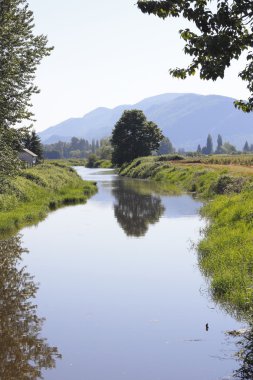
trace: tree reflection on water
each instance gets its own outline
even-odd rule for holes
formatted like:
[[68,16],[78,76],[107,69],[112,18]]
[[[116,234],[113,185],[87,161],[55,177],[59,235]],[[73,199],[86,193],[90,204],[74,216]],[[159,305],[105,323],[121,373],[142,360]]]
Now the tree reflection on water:
[[56,359],[61,357],[56,347],[50,347],[45,338],[40,337],[43,321],[43,319],[38,317],[36,312],[37,306],[31,301],[35,298],[38,287],[34,282],[32,276],[27,272],[25,267],[20,267],[20,263],[22,259],[22,254],[27,251],[22,248],[20,235],[6,240],[0,241],[0,341],[0,379],[7,380],[35,380],[43,377],[42,372],[43,370],[55,367]]
[[239,380],[252,380],[253,378],[253,325],[252,321],[249,325],[249,327],[245,332],[241,334],[237,341],[237,346],[239,347],[239,351],[235,354],[237,358],[240,363],[240,367],[236,370],[234,374],[234,378]]
[[114,205],[114,213],[118,222],[128,236],[135,236],[137,237],[144,236],[148,230],[149,225],[158,222],[164,211],[164,209],[160,197],[151,193],[142,192],[140,186],[133,187],[133,182],[129,182],[129,184],[125,181],[118,181],[113,190],[113,195],[115,196],[116,202]]
[[[135,236],[137,237],[144,236],[148,230],[149,225],[158,222],[164,212],[164,208],[160,196],[153,194],[162,193],[163,189],[155,188],[152,183],[132,180],[119,181],[114,182],[113,195],[115,196],[114,213],[118,222],[128,236]],[[235,355],[239,364],[237,369],[232,376],[235,380],[253,380],[253,322],[249,324],[249,328],[238,337],[236,342],[237,348]],[[218,302],[226,312],[234,317],[235,319],[247,321],[252,320],[243,310],[235,310],[233,306],[220,302],[216,298],[215,302]]]

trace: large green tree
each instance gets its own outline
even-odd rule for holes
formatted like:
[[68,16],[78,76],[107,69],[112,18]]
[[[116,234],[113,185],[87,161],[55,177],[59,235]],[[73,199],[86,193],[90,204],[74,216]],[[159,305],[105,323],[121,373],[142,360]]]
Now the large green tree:
[[0,95],[0,127],[9,127],[26,120],[31,120],[33,116],[30,108],[31,104],[31,96],[40,91],[34,83],[36,70],[43,57],[49,55],[51,50],[47,45],[47,38],[43,35],[35,35],[33,31],[34,25],[33,13],[29,8],[26,0],[1,0],[0,3]]
[[153,121],[147,121],[146,117],[141,110],[126,110],[116,124],[112,133],[111,141],[113,149],[112,158],[112,162],[117,165],[120,165],[126,162],[129,162],[137,157],[150,155],[152,151],[156,151],[158,149],[163,136],[161,131]]
[[177,68],[169,71],[175,77],[184,79],[188,76],[192,76],[199,70],[201,79],[210,80],[215,80],[218,78],[223,78],[225,70],[230,66],[232,60],[239,58],[243,52],[247,52],[246,54],[247,62],[245,68],[238,74],[241,79],[247,82],[247,87],[250,91],[250,95],[247,101],[239,100],[235,102],[235,106],[246,112],[253,111],[253,52],[252,48],[253,44],[253,2],[250,0],[219,0],[215,1],[207,0],[166,0],[160,1],[144,0],[140,0],[136,3],[143,13],[153,14],[164,19],[168,17],[182,17],[193,23],[196,27],[194,31],[187,29],[179,31],[181,38],[186,41],[184,52],[192,57],[190,65],[186,68]]
[[40,91],[34,83],[36,70],[43,57],[49,55],[52,48],[47,46],[47,38],[43,35],[38,35],[34,34],[34,24],[33,13],[29,8],[26,0],[1,0],[0,3],[0,141],[2,152],[9,152],[9,155],[1,154],[0,180],[6,174],[1,170],[5,163],[5,157],[10,168],[9,175],[17,166],[17,153],[21,146],[22,139],[25,132],[23,128],[19,130],[15,129],[19,123],[27,121],[30,123],[33,119],[33,115],[31,111],[31,97]]

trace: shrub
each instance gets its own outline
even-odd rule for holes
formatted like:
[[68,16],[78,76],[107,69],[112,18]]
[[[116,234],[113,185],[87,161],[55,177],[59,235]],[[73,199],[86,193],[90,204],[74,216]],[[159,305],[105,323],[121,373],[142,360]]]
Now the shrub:
[[222,194],[239,193],[241,192],[246,180],[245,178],[241,177],[234,177],[227,175],[223,175],[218,178],[218,179],[216,183],[214,184],[213,189],[214,193],[218,194]]

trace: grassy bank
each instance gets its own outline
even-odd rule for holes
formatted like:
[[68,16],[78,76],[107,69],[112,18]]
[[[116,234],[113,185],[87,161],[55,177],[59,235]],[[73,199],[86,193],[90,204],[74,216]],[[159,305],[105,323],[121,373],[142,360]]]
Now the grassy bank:
[[92,183],[83,181],[72,168],[62,162],[47,162],[47,163],[28,169],[22,171],[19,176],[12,180],[6,189],[0,195],[0,236],[4,237],[13,233],[22,227],[26,225],[35,223],[46,217],[49,211],[61,206],[66,205],[85,202],[87,198],[96,192],[96,186]]
[[[176,157],[150,157],[137,159],[121,169],[120,174],[136,178],[148,178],[162,183],[164,188],[173,193],[183,191],[191,192],[204,200],[205,204],[201,212],[209,221],[198,247],[199,264],[201,270],[208,280],[210,287],[210,292],[213,299],[224,307],[228,311],[238,318],[251,319],[253,315],[253,171],[251,167],[240,166],[237,161],[234,165],[228,159],[229,165],[224,164],[225,157],[222,158],[223,164],[219,161],[215,164],[208,162],[197,162],[193,159],[189,161]],[[253,158],[248,157],[248,163]]]
[[70,167],[77,166],[82,166],[90,168],[111,168],[113,167],[111,161],[109,160],[104,159],[100,159],[96,157],[96,159],[95,160],[81,159],[65,159],[49,160],[45,161],[49,163],[54,163],[55,165],[72,166]]

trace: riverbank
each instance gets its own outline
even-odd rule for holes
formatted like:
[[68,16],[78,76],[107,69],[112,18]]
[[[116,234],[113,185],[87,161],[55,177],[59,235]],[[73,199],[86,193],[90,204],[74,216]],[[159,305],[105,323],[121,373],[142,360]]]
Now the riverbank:
[[2,238],[12,234],[24,226],[35,223],[45,218],[50,210],[53,210],[64,205],[67,205],[86,202],[89,197],[96,192],[96,187],[94,183],[83,181],[78,175],[73,168],[62,162],[47,162],[32,168],[23,170],[15,179],[11,180],[8,186],[0,195],[0,235]]
[[192,159],[192,161],[182,160],[177,156],[162,156],[160,157],[148,157],[135,160],[120,170],[120,174],[135,178],[150,179],[163,183],[163,188],[170,192],[189,192],[205,201],[205,205],[200,212],[209,221],[198,246],[199,264],[201,270],[208,280],[212,299],[236,317],[241,319],[250,320],[253,314],[253,192],[253,168],[236,165],[229,165],[198,162]]
[[71,167],[76,166],[82,166],[90,168],[113,168],[112,163],[110,160],[103,159],[99,159],[99,158],[95,156],[95,160],[94,157],[91,160],[82,158],[82,159],[75,158],[65,159],[50,160],[46,160],[45,162],[58,164]]

